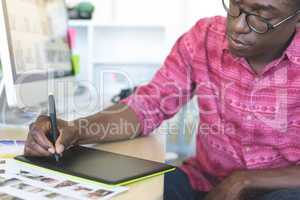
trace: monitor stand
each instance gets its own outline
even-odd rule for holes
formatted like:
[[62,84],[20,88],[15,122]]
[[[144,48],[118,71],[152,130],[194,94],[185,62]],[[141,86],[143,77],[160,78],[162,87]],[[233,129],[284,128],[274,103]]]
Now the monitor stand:
[[37,108],[23,108],[9,107],[7,101],[5,89],[3,80],[0,80],[0,126],[11,127],[26,127],[36,119],[36,117],[45,112],[41,109],[36,107]]

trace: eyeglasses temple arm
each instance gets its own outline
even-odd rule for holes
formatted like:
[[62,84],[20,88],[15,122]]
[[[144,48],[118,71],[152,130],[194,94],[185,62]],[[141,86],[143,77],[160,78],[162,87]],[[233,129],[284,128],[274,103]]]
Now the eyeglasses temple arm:
[[294,14],[281,21],[274,25],[272,25],[272,28],[277,28],[275,27],[279,26],[292,18],[300,14],[300,10],[299,10]]

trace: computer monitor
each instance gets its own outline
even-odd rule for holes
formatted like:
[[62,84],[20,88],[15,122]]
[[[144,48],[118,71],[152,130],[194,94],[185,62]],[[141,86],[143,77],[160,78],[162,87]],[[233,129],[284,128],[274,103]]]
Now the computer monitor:
[[49,93],[53,93],[62,92],[56,89],[58,82],[63,83],[73,79],[71,59],[71,52],[68,40],[67,12],[64,0],[0,0],[0,50],[3,69],[3,77],[8,105],[11,107],[24,107],[35,106],[43,102],[47,102],[47,97]]

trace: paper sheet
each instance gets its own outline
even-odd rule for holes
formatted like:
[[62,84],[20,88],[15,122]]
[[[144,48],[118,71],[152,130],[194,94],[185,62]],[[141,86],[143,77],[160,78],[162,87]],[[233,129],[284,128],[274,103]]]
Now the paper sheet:
[[25,141],[23,140],[0,140],[0,158],[12,158],[16,156],[17,155],[22,155],[24,150]]
[[128,190],[126,187],[121,187],[107,188],[102,185],[71,180],[63,175],[59,175],[51,171],[47,172],[44,170],[40,170],[23,165],[12,159],[0,160],[0,199],[21,199],[30,200],[34,199],[49,200],[72,200],[70,199],[96,200],[100,199],[102,200],[111,199],[112,197]]

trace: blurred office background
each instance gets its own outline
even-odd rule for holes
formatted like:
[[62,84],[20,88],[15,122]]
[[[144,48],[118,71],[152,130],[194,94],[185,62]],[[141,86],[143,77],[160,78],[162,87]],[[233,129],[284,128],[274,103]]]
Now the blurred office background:
[[[77,75],[76,78],[78,82],[87,85],[91,85],[97,91],[101,90],[105,92],[102,94],[103,101],[99,101],[98,110],[113,104],[111,99],[125,89],[131,89],[136,86],[147,83],[159,68],[168,54],[172,46],[178,37],[191,28],[200,18],[218,15],[225,15],[221,0],[212,0],[208,1],[194,0],[82,0],[66,0],[70,17],[69,24],[70,32],[73,38],[72,45],[72,52],[76,57],[79,64],[76,68]],[[178,164],[185,158],[194,154],[195,148],[195,138],[198,122],[198,111],[196,102],[193,99],[189,104],[182,109],[174,118],[164,123],[155,134],[167,134],[167,139],[166,148],[168,153],[167,157],[170,162]],[[91,16],[85,14],[91,11],[93,11]],[[0,68],[0,79],[1,77],[1,66]]]
[[[186,31],[190,29],[200,18],[218,15],[225,15],[222,5],[221,0],[202,1],[200,0],[90,0],[89,2],[94,6],[94,10],[91,20],[80,20],[72,19],[69,23],[70,27],[76,29],[76,44],[73,51],[76,54],[80,55],[80,72],[78,76],[78,80],[91,81],[95,87],[101,87],[105,82],[104,104],[109,104],[112,96],[118,94],[122,89],[131,88],[140,84],[148,82],[161,65],[177,38]],[[180,164],[185,158],[194,154],[195,150],[195,135],[197,130],[198,120],[198,109],[195,99],[186,106],[172,119],[164,123],[155,134],[167,134],[167,143],[166,145],[168,161],[174,164]],[[67,3],[69,8],[74,10],[74,6],[87,1],[73,0],[68,0]],[[109,71],[106,73],[100,73],[106,70]],[[99,106],[105,107],[108,105],[100,105]]]

